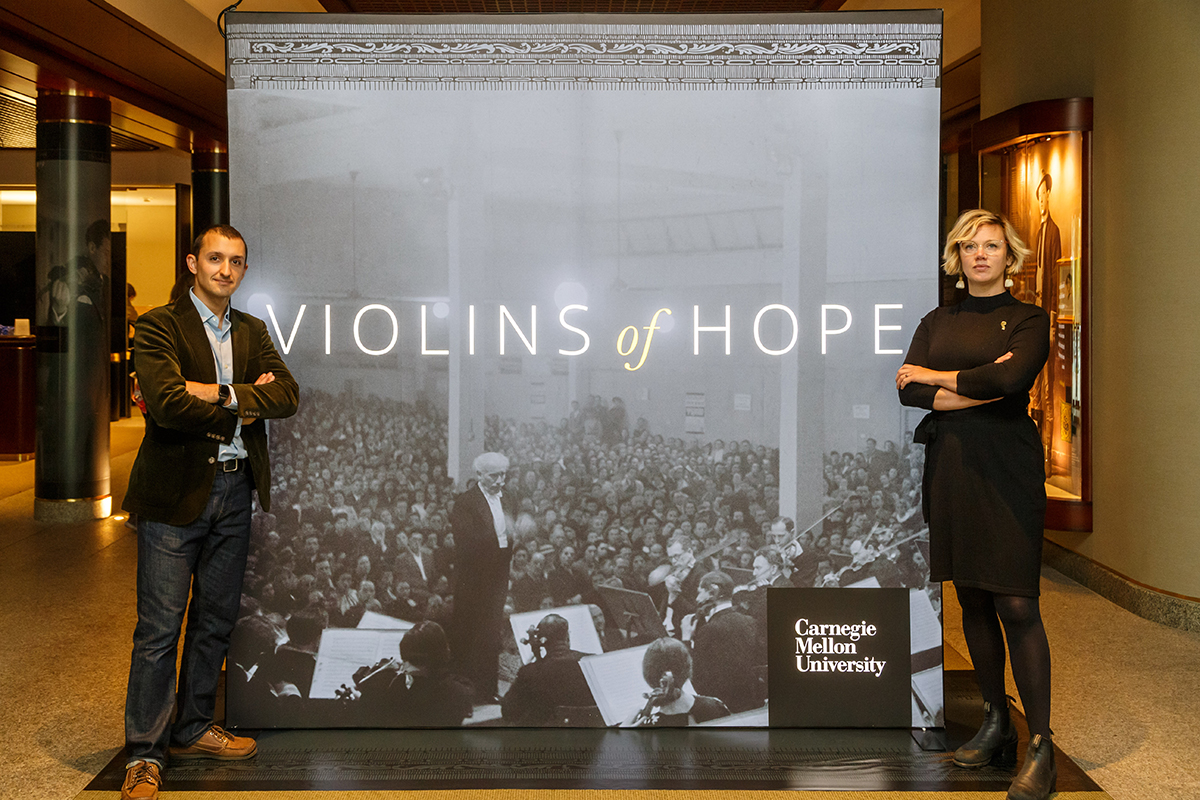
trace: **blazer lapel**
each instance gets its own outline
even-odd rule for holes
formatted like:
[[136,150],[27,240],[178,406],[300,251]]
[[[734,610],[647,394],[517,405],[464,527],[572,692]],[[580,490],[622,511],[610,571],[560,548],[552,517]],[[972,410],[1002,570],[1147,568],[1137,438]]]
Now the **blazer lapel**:
[[246,330],[241,317],[240,313],[230,308],[231,335],[233,350],[233,363],[234,383],[246,383],[245,377],[249,355],[249,344]]
[[[215,361],[204,325],[189,295],[185,294],[172,309],[178,320],[184,337],[184,341],[193,366],[197,371],[202,382],[215,383],[217,378]],[[181,370],[186,376],[190,372],[185,365],[181,364]]]

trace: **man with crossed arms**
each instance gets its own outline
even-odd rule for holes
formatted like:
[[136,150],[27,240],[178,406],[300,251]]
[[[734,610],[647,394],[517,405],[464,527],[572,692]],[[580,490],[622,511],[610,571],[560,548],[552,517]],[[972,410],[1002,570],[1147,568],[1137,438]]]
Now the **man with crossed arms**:
[[[152,800],[157,797],[166,759],[247,759],[257,753],[255,740],[231,735],[213,722],[217,684],[238,612],[249,541],[254,488],[265,511],[270,509],[270,472],[265,425],[256,420],[292,416],[298,407],[298,388],[260,320],[230,307],[230,300],[245,274],[247,250],[243,236],[225,224],[202,231],[186,261],[195,278],[194,287],[173,305],[157,308],[140,317],[135,332],[134,364],[146,407],[144,438],[131,473],[123,508],[138,516],[138,610],[126,703],[127,772],[121,800]],[[186,608],[187,630],[176,688],[176,652]]]

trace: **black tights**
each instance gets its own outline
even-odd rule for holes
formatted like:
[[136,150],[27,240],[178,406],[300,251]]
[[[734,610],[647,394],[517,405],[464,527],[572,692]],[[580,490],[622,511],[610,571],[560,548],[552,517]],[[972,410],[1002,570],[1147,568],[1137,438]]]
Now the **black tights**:
[[955,586],[962,610],[964,634],[983,699],[993,705],[1000,706],[1006,703],[1004,672],[1005,666],[1005,635],[1008,642],[1014,679],[1024,707],[1030,734],[1050,735],[1050,680],[1051,664],[1048,643],[1040,614],[1038,598],[1000,594],[976,588]]

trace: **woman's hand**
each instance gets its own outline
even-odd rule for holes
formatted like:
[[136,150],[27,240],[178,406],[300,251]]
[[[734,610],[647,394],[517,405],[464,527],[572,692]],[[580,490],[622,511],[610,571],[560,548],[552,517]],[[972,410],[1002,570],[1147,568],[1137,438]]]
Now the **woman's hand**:
[[938,381],[940,377],[952,373],[942,373],[912,364],[904,364],[897,370],[896,381],[896,386],[898,390],[905,388],[909,383],[915,383],[936,386],[943,386],[944,384]]

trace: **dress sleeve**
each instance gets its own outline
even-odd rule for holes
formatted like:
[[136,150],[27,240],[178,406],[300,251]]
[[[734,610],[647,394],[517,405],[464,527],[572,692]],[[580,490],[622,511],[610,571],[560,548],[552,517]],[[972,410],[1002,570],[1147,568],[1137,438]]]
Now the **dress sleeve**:
[[1039,307],[1025,319],[1017,324],[1009,340],[1009,350],[1013,357],[1001,363],[991,363],[958,372],[957,380],[958,394],[973,399],[986,400],[1013,395],[1029,391],[1046,362],[1049,354],[1049,316]]
[[[904,363],[929,368],[928,357],[930,330],[932,323],[933,311],[922,319],[911,341]],[[916,383],[910,383],[899,391],[899,398],[902,405],[932,410],[938,387]]]

